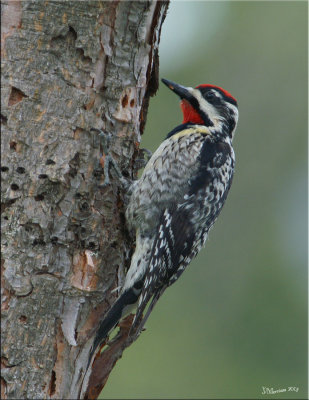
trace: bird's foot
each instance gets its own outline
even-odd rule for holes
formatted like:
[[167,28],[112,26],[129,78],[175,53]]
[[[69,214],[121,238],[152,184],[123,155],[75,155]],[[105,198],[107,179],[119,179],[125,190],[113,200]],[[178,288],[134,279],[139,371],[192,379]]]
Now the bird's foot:
[[110,173],[111,166],[115,172],[117,176],[118,181],[120,182],[122,186],[126,191],[131,184],[131,180],[125,178],[122,173],[115,159],[111,156],[110,151],[110,145],[112,137],[111,133],[107,133],[102,130],[91,128],[91,131],[94,131],[98,133],[100,146],[100,155],[98,163],[96,170],[103,168],[104,178],[104,182],[98,185],[99,190],[104,188],[111,184]]
[[146,166],[152,155],[151,151],[147,149],[143,148],[142,148],[140,149],[139,149],[137,157],[135,160],[134,169],[135,173],[138,173],[138,171]]

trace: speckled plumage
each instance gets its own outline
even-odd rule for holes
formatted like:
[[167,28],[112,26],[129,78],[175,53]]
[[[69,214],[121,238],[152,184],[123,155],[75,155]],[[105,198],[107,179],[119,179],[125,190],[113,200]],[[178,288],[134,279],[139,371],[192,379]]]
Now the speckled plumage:
[[[237,102],[227,91],[212,85],[201,85],[195,88],[187,88],[168,81],[162,81],[183,100],[181,104],[184,116],[184,123],[174,129],[157,149],[147,164],[140,179],[132,185],[129,203],[126,212],[127,222],[130,229],[136,232],[136,246],[120,297],[113,306],[101,324],[94,344],[94,348],[99,344],[124,314],[127,308],[138,301],[137,310],[133,325],[134,334],[139,334],[153,307],[166,288],[176,281],[207,240],[209,230],[216,220],[224,204],[232,182],[235,161],[232,143],[238,117]],[[145,307],[150,303],[146,315],[142,317]]]
[[231,145],[231,141],[228,137],[223,141],[219,140],[214,136],[204,126],[192,125],[166,139],[153,155],[146,167],[139,181],[135,182],[127,211],[127,219],[131,227],[137,231],[137,244],[146,243],[147,251],[137,248],[134,255],[125,281],[124,290],[128,289],[141,280],[144,280],[139,301],[139,305],[136,317],[138,319],[145,306],[153,295],[175,282],[195,255],[199,252],[206,240],[209,230],[214,223],[223,205],[232,181],[234,166],[234,152]]

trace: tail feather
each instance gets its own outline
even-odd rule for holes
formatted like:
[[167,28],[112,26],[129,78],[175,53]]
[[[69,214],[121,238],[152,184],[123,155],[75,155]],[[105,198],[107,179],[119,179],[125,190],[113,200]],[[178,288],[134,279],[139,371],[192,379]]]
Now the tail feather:
[[140,291],[133,288],[125,291],[113,305],[109,311],[106,316],[102,321],[96,334],[91,351],[89,356],[88,367],[94,354],[99,346],[101,345],[111,331],[117,324],[121,318],[124,314],[126,307],[137,302],[140,292]]

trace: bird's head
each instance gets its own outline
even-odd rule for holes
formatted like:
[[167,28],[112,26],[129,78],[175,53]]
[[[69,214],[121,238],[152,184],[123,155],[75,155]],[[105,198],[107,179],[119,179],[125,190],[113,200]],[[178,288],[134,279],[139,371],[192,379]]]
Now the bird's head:
[[162,78],[162,82],[172,90],[176,94],[181,98],[181,107],[183,114],[183,123],[201,124],[209,128],[210,132],[219,135],[228,135],[232,140],[234,135],[238,119],[238,111],[236,99],[227,91],[215,85],[205,84],[199,85],[194,88],[183,86]]

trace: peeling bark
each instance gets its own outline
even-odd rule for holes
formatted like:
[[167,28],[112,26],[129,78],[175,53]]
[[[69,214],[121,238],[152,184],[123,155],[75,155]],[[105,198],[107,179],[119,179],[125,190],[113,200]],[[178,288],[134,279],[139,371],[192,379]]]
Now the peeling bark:
[[[72,399],[79,398],[82,384],[81,376],[86,365],[92,337],[100,320],[118,295],[112,290],[122,285],[134,244],[126,230],[124,216],[125,192],[111,168],[111,184],[100,190],[99,186],[104,180],[104,164],[106,155],[96,129],[102,130],[110,139],[109,152],[118,163],[123,175],[130,180],[134,178],[134,163],[146,119],[149,97],[155,93],[158,85],[158,46],[161,28],[169,1],[65,1],[7,1],[1,3],[2,25],[1,37],[2,67],[1,119],[2,125],[1,149],[2,197],[1,209],[2,233],[2,264],[1,272],[2,294],[2,358],[1,399],[29,398]],[[83,396],[95,399],[104,385],[112,368],[130,342],[126,339],[128,330],[124,325],[110,347],[95,361],[89,387],[83,389]]]

